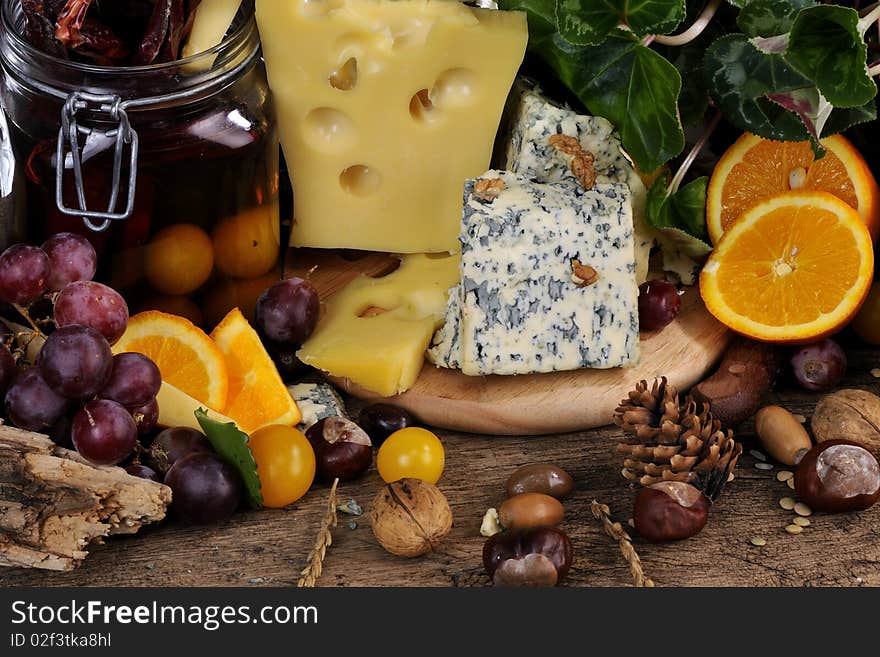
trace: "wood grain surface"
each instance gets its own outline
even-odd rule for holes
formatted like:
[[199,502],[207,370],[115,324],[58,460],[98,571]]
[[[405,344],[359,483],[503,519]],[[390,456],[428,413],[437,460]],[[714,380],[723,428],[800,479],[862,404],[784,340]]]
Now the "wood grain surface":
[[[352,395],[367,401],[387,401],[406,408],[433,426],[456,431],[504,435],[534,435],[576,431],[608,424],[618,402],[631,386],[632,381],[664,374],[676,387],[686,388],[700,381],[717,361],[730,339],[730,332],[707,312],[696,288],[692,286],[682,296],[682,309],[675,321],[660,331],[642,334],[640,362],[634,367],[603,370],[586,370],[515,376],[465,376],[460,371],[441,368],[426,363],[415,385],[403,394],[384,399],[346,379],[333,379],[336,384]],[[394,259],[383,254],[295,249],[288,258],[285,268],[286,275],[308,276],[324,301],[361,273],[376,277],[392,272]]]
[[[566,584],[570,586],[626,586],[632,581],[618,550],[591,515],[589,505],[594,498],[610,505],[615,520],[627,523],[635,490],[620,477],[620,460],[613,448],[622,435],[616,427],[542,437],[478,436],[439,430],[447,451],[447,468],[439,484],[452,504],[456,526],[439,551],[418,559],[403,559],[386,554],[374,541],[367,517],[357,518],[351,528],[345,515],[341,517],[319,586],[487,586],[481,563],[482,538],[477,533],[484,509],[501,501],[504,480],[516,466],[550,460],[566,468],[576,480],[576,490],[566,502],[564,529],[572,535],[576,560]],[[793,516],[779,507],[778,500],[792,492],[775,478],[778,467],[769,472],[755,469],[751,428],[745,425],[738,434],[747,444],[735,477],[713,510],[708,526],[698,536],[678,544],[652,545],[634,540],[647,574],[660,586],[880,586],[880,504],[861,514],[815,514],[802,535],[792,536],[783,531]],[[241,513],[225,524],[209,527],[186,527],[173,520],[130,537],[113,538],[96,549],[81,568],[68,574],[0,568],[0,585],[272,586],[294,586],[318,530],[328,488],[319,485],[291,509]],[[880,392],[880,383],[869,371],[880,366],[880,350],[849,349],[850,365],[846,385]],[[769,399],[809,418],[819,397],[784,384]],[[373,468],[365,478],[340,488],[341,498],[353,498],[367,509],[381,482]],[[765,547],[753,547],[748,540],[756,535],[767,539]]]

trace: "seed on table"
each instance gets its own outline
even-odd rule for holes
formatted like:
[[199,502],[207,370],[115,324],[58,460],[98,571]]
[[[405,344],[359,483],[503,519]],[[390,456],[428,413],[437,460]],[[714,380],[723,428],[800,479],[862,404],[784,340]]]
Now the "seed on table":
[[760,462],[755,464],[755,468],[764,471],[769,471],[774,469],[774,466],[772,464],[764,462]]
[[792,471],[782,470],[776,474],[776,479],[781,482],[785,482],[789,480],[794,476]]
[[811,524],[809,519],[805,517],[797,516],[793,519],[793,523],[799,526],[804,527],[808,526]]
[[779,500],[779,504],[783,509],[787,510],[791,510],[795,508],[796,504],[795,500],[790,497],[784,497]]
[[793,508],[796,513],[801,516],[809,516],[813,513],[811,508],[807,505],[801,502],[797,502]]
[[790,524],[785,527],[785,531],[791,534],[799,534],[803,532],[803,527],[795,524]]
[[787,479],[786,483],[790,489],[794,490],[795,488],[794,477]]
[[761,537],[755,536],[750,539],[751,544],[758,547],[761,547],[766,545],[766,541],[765,539]]
[[748,452],[756,459],[763,462],[767,460],[767,457],[761,452],[757,450],[753,449]]

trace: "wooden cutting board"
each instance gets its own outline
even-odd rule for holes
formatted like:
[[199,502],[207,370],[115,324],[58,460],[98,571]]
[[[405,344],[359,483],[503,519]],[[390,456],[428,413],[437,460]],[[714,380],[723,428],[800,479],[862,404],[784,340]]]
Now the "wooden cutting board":
[[[607,425],[611,422],[615,408],[638,380],[664,376],[682,390],[705,378],[718,360],[732,337],[729,331],[709,314],[702,302],[697,288],[688,288],[682,298],[682,309],[675,321],[660,331],[642,334],[642,358],[636,367],[513,376],[465,376],[458,371],[438,368],[427,362],[414,386],[404,393],[390,398],[381,398],[346,379],[330,379],[352,396],[371,402],[385,401],[410,409],[423,423],[446,429],[475,433],[509,435],[535,435],[567,432]],[[295,249],[290,252],[285,269],[286,276],[309,276],[324,301],[360,274],[379,277],[396,269],[397,259],[389,255],[376,253]]]

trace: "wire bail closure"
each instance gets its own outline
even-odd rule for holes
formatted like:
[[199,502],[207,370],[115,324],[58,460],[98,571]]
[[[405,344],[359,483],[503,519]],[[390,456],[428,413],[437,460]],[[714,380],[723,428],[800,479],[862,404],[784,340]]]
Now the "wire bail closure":
[[[97,232],[105,231],[114,220],[124,220],[132,215],[135,201],[138,155],[138,133],[131,127],[124,104],[118,95],[101,95],[75,90],[67,96],[61,112],[61,125],[58,136],[56,156],[56,205],[59,211],[68,216],[81,216],[87,228]],[[109,202],[106,211],[90,210],[87,206],[82,168],[84,150],[88,143],[88,137],[94,134],[115,140],[115,145]],[[64,172],[69,155],[79,208],[71,208],[65,205],[63,197]],[[76,114],[84,111],[107,119],[116,125],[104,131],[79,125]],[[127,200],[124,210],[117,212],[116,208],[119,198],[126,145],[129,149],[129,162]],[[86,142],[80,150],[79,135],[86,136]]]

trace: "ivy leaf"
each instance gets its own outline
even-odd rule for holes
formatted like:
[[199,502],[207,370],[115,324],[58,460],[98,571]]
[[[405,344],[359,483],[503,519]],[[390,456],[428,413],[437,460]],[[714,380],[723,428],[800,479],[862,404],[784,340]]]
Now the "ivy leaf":
[[[648,193],[646,205],[646,218],[649,225],[661,232],[671,228],[688,236],[693,239],[682,239],[682,244],[695,254],[706,255],[711,248],[706,226],[706,197],[709,178],[705,176],[700,177],[671,193],[667,187],[665,176],[660,176],[652,185]],[[678,238],[677,232],[672,234]]]
[[830,117],[834,107],[814,88],[801,88],[782,93],[768,93],[768,98],[790,112],[797,115],[807,129],[813,141],[817,142],[825,134],[824,129],[827,121]]
[[737,24],[744,33],[751,37],[771,37],[788,33],[793,25],[795,18],[802,9],[816,5],[815,0],[752,0],[745,4],[737,18]]
[[868,74],[866,65],[867,47],[860,32],[858,12],[850,8],[833,5],[822,5],[800,10],[791,28],[786,60],[803,75],[811,79],[831,104],[837,107],[857,107],[868,103],[877,93],[876,84]]
[[675,29],[686,16],[686,0],[642,0],[636,3],[629,0],[557,0],[555,13],[559,32],[565,40],[577,45],[597,45],[620,24],[624,24],[635,34],[640,37],[650,34],[665,34]]
[[831,135],[840,133],[856,125],[876,120],[877,116],[876,104],[874,99],[860,107],[852,108],[840,108],[833,111],[825,126],[825,135]]
[[260,482],[257,472],[257,466],[248,444],[248,436],[237,427],[234,422],[224,423],[210,418],[205,410],[201,408],[195,411],[196,419],[219,456],[238,470],[243,480],[250,504],[254,508],[260,508],[263,502]]

